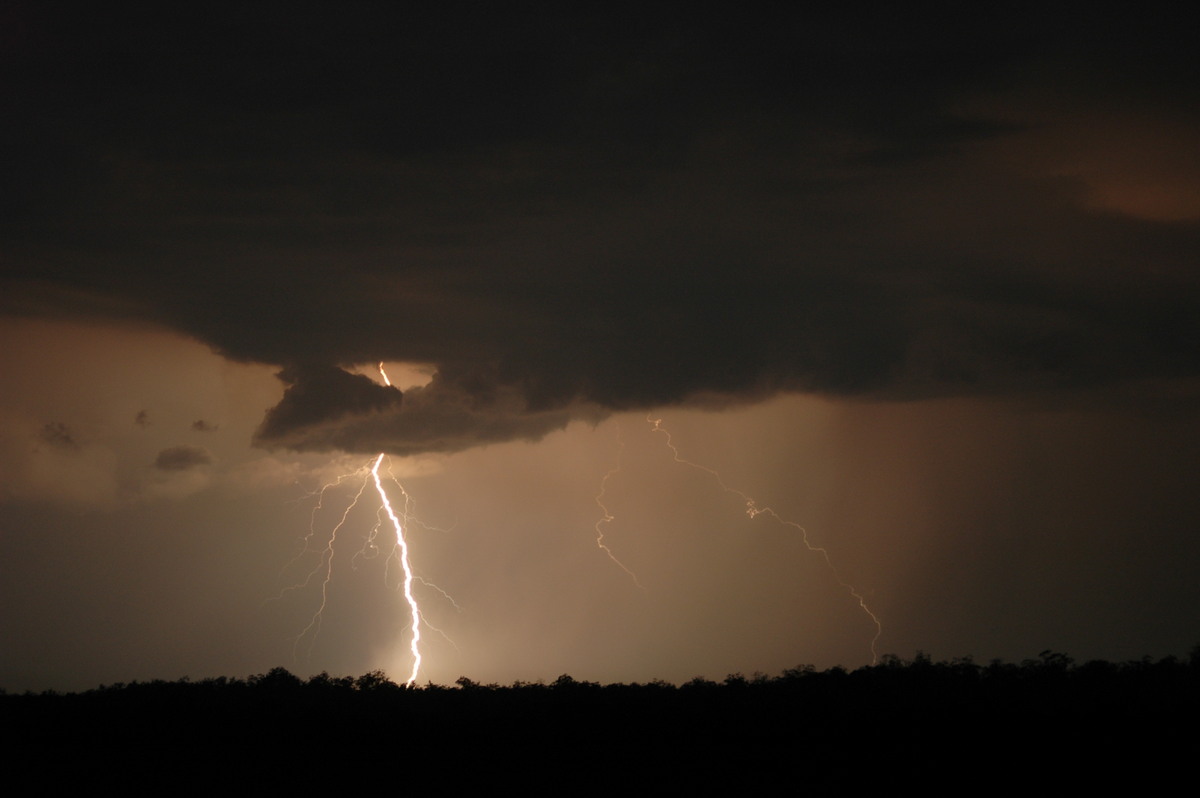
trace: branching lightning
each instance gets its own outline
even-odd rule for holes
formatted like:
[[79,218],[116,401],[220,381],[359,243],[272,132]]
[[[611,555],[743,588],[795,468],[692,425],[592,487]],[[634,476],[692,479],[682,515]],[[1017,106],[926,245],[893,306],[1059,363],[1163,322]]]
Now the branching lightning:
[[[385,566],[385,578],[394,556],[402,571],[398,587],[407,606],[411,631],[409,646],[413,667],[404,685],[410,686],[415,683],[423,663],[421,643],[423,627],[446,636],[425,619],[414,592],[414,582],[431,587],[457,609],[461,609],[446,592],[419,577],[412,568],[405,528],[410,525],[411,498],[388,465],[384,471],[386,452],[381,452],[361,467],[326,484],[312,494],[317,497],[303,553],[308,551],[315,532],[318,512],[322,509],[328,492],[355,478],[360,479],[357,489],[339,516],[320,555],[319,562],[302,583],[285,589],[279,595],[304,587],[319,578],[321,583],[321,600],[309,623],[295,640],[293,652],[298,658],[303,641],[308,640],[307,654],[311,655],[328,601],[338,538],[351,513],[363,500],[369,485],[373,485],[379,500],[376,522],[353,561],[376,557],[381,548],[379,538],[388,523],[396,536]],[[760,506],[750,495],[728,484],[717,470],[682,457],[662,419],[646,416],[652,434],[661,434],[675,462],[706,474],[724,491],[740,498],[750,519],[766,516],[782,526],[792,527],[799,532],[801,541],[809,552],[820,555],[835,581],[848,592],[876,628],[870,644],[873,664],[878,661],[877,643],[882,634],[882,624],[859,591],[842,577],[834,565],[827,549],[811,543],[807,530],[796,522],[783,518],[771,507]],[[646,590],[636,573],[615,554],[606,541],[605,529],[616,519],[606,502],[611,480],[621,472],[625,442],[617,425],[618,447],[614,465],[604,474],[594,500],[602,515],[594,524],[596,546],[642,590]],[[399,507],[393,504],[384,485],[385,478],[399,489],[404,501]],[[378,369],[384,383],[390,387],[391,383],[381,362]]]
[[809,551],[820,555],[834,578],[857,602],[861,610],[868,616],[875,627],[875,633],[870,644],[873,665],[878,663],[877,642],[883,632],[880,620],[868,607],[863,596],[849,583],[842,579],[838,571],[834,566],[827,550],[810,542],[807,530],[798,523],[782,518],[771,507],[759,507],[755,500],[744,492],[729,486],[716,470],[683,458],[673,441],[670,433],[663,425],[662,419],[647,415],[646,421],[651,425],[651,433],[662,433],[675,462],[709,474],[724,491],[740,497],[745,503],[747,517],[753,519],[765,515],[782,525],[792,527],[800,532],[802,542]]
[[[364,480],[332,531],[316,568],[311,572],[301,587],[308,584],[316,573],[320,572],[323,564],[325,571],[321,586],[321,602],[309,623],[296,639],[293,646],[293,658],[297,657],[300,643],[311,633],[307,654],[311,655],[311,650],[319,634],[324,611],[327,604],[329,587],[332,576],[336,540],[339,532],[344,525],[350,513],[357,504],[366,488],[366,481]],[[327,490],[342,481],[344,477],[340,477],[335,482],[325,485],[319,493],[319,500],[313,516],[314,520],[316,511],[320,507]],[[313,528],[310,522],[310,532],[305,541],[311,539]]]
[[[422,664],[421,629],[423,624],[439,632],[425,621],[413,590],[414,580],[433,588],[458,609],[452,598],[441,589],[417,576],[411,567],[409,545],[403,530],[409,519],[410,496],[392,473],[389,460],[386,478],[397,486],[404,498],[403,510],[398,514],[385,489],[381,469],[387,456],[383,451],[368,464],[350,473],[341,475],[316,491],[317,501],[311,513],[309,533],[305,538],[305,547],[293,562],[306,552],[315,533],[317,513],[322,507],[328,491],[355,477],[362,479],[352,499],[345,508],[329,536],[318,563],[301,584],[285,588],[277,598],[290,591],[305,587],[321,572],[321,601],[310,622],[296,638],[292,654],[298,658],[301,643],[308,638],[306,655],[310,655],[320,631],[323,615],[327,605],[337,539],[351,512],[360,502],[369,484],[373,484],[380,501],[380,517],[355,558],[370,558],[379,548],[377,541],[384,516],[389,520],[395,535],[392,551],[387,560],[389,564],[394,555],[399,562],[403,575],[399,585],[410,614],[412,670],[404,685],[411,686],[416,680]],[[385,385],[392,385],[381,362],[378,367]]]

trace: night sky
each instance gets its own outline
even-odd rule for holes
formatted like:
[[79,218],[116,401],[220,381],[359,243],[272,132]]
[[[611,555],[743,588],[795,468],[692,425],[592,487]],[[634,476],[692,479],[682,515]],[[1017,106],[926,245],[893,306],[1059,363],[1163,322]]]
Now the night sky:
[[[315,492],[385,451],[416,512],[407,529],[424,621],[422,682],[548,680],[642,681],[871,663],[876,627],[853,593],[880,619],[877,653],[1019,660],[1049,648],[1085,660],[1185,654],[1200,638],[1200,62],[1184,19],[1024,7],[831,11],[660,6],[633,16],[538,7],[423,11],[398,3],[216,3],[153,11],[16,1],[0,12],[0,506],[0,688],[70,690],[135,679],[245,675],[282,665],[298,673],[408,673],[410,629],[385,528],[371,547],[379,500],[366,491],[339,531],[326,590],[323,549],[364,476]],[[747,516],[746,496],[778,515]],[[325,592],[319,635],[309,626]]]

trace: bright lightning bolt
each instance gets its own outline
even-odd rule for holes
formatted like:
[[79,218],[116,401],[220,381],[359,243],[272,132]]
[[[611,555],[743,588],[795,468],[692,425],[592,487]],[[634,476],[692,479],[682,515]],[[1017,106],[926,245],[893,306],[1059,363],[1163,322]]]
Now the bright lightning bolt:
[[671,451],[676,462],[711,475],[724,491],[737,495],[745,502],[747,516],[752,519],[762,515],[769,516],[781,525],[792,527],[799,530],[803,544],[811,552],[821,555],[834,578],[857,602],[861,610],[868,616],[875,627],[875,633],[871,641],[872,665],[879,661],[876,646],[882,632],[882,626],[880,620],[868,607],[863,596],[849,583],[842,579],[825,548],[813,545],[809,540],[807,530],[799,524],[781,517],[771,507],[759,507],[754,499],[747,494],[726,484],[719,473],[714,469],[689,461],[681,456],[678,449],[673,442],[670,432],[662,426],[662,419],[647,415],[647,420],[653,433],[660,433],[665,436],[666,444]]
[[[419,644],[420,636],[421,612],[412,591],[413,573],[409,559],[408,545],[401,524],[394,511],[379,476],[379,468],[384,458],[384,453],[380,453],[376,459],[371,472],[380,499],[395,530],[400,562],[404,573],[403,585],[403,593],[410,610],[412,634],[410,648],[413,658],[413,666],[405,686],[411,686],[416,680],[422,660]],[[377,367],[385,384],[391,387],[391,383],[381,361]]]
[[[319,573],[324,572],[321,581],[321,601],[310,622],[297,637],[293,647],[293,657],[298,656],[301,643],[306,638],[310,639],[307,652],[310,656],[320,630],[324,612],[327,606],[338,534],[366,491],[369,483],[373,483],[383,512],[391,523],[396,536],[393,550],[404,572],[400,587],[409,610],[412,633],[410,648],[413,664],[405,686],[411,686],[416,681],[422,663],[421,642],[421,626],[425,622],[413,590],[413,581],[420,581],[436,590],[458,609],[452,598],[439,588],[416,576],[411,566],[408,543],[400,515],[408,522],[410,496],[389,468],[386,477],[399,488],[404,498],[404,511],[398,516],[384,487],[380,470],[387,455],[381,451],[370,464],[350,473],[341,475],[315,492],[317,502],[312,511],[304,548],[292,562],[310,550],[308,546],[315,533],[316,518],[328,492],[352,477],[361,476],[362,481],[331,532],[318,563],[302,584],[285,588],[277,598],[290,591],[307,586]],[[370,533],[362,549],[355,557],[369,557],[368,552],[378,549],[376,541],[380,530],[381,518]],[[392,386],[381,362],[378,367],[385,385]]]
[[[320,631],[322,618],[328,599],[337,539],[351,512],[360,503],[370,481],[379,497],[381,514],[357,557],[369,558],[378,550],[377,539],[384,514],[390,522],[395,534],[393,552],[404,571],[400,586],[408,608],[412,633],[409,647],[412,658],[412,669],[404,686],[412,686],[418,677],[423,660],[421,648],[422,626],[445,636],[437,627],[427,624],[413,590],[415,580],[437,591],[458,610],[458,606],[445,592],[416,575],[411,565],[409,548],[404,527],[409,521],[410,496],[388,467],[386,475],[399,489],[404,498],[403,510],[398,514],[383,484],[385,476],[380,474],[387,453],[381,452],[366,466],[337,478],[316,491],[317,503],[313,510],[309,533],[305,539],[305,552],[314,534],[316,515],[323,505],[327,491],[360,474],[363,480],[331,532],[318,563],[302,584],[285,589],[281,594],[307,585],[323,571],[320,604],[309,623],[296,639],[293,653],[297,653],[301,642],[309,637],[309,655]],[[652,432],[662,434],[675,462],[705,473],[712,477],[720,488],[741,498],[748,517],[768,516],[779,524],[798,530],[803,544],[810,552],[820,555],[836,582],[850,594],[876,629],[870,643],[873,664],[878,661],[877,643],[882,634],[882,624],[855,587],[842,578],[825,548],[811,543],[806,528],[795,522],[782,518],[771,507],[760,507],[750,495],[727,484],[718,471],[683,458],[661,419],[646,415]],[[605,502],[610,480],[621,471],[621,460],[625,444],[617,426],[618,447],[615,465],[604,474],[594,500],[602,515],[594,525],[596,545],[612,562],[625,571],[639,588],[645,590],[636,573],[617,557],[605,541],[605,527],[616,519]],[[392,386],[381,362],[377,367],[385,385]]]
[[376,459],[371,471],[375,486],[385,510],[395,529],[399,551],[399,558],[404,572],[403,593],[410,609],[412,634],[410,648],[413,658],[412,672],[405,684],[410,687],[416,680],[422,660],[419,643],[421,618],[420,610],[412,591],[413,574],[409,559],[408,545],[400,522],[393,509],[379,476],[379,468],[385,456],[382,452]]

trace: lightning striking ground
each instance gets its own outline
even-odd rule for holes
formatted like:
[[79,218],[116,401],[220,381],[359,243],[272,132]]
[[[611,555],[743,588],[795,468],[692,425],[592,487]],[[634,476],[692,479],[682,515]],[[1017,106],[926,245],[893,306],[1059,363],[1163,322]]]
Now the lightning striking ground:
[[[327,606],[337,539],[351,512],[359,503],[367,489],[368,484],[373,484],[380,501],[380,508],[390,522],[395,534],[395,541],[387,562],[395,555],[401,566],[403,574],[400,585],[410,616],[411,637],[409,647],[412,658],[412,669],[404,686],[410,686],[415,683],[422,664],[421,641],[421,628],[425,621],[413,590],[413,581],[429,584],[415,575],[411,565],[409,548],[402,521],[392,504],[384,485],[380,470],[387,455],[382,451],[366,466],[338,477],[316,491],[317,501],[311,513],[309,532],[305,539],[305,547],[297,558],[309,550],[308,545],[315,533],[316,515],[323,505],[327,492],[352,477],[361,476],[362,481],[331,532],[318,563],[302,584],[285,588],[276,599],[288,592],[307,586],[318,573],[324,572],[321,582],[321,601],[308,624],[297,637],[293,646],[293,657],[298,658],[300,645],[307,637],[309,641],[307,652],[309,656],[319,634],[324,613]],[[357,556],[369,557],[365,552],[378,550],[379,519]],[[403,516],[407,523],[410,497],[391,471],[389,462],[387,478],[398,486],[404,498]],[[381,361],[377,367],[385,384],[392,386]],[[435,586],[431,586],[457,607],[449,595]]]
[[386,455],[381,452],[376,459],[371,470],[371,474],[382,504],[395,529],[400,562],[404,571],[403,586],[403,593],[410,610],[412,635],[410,645],[413,661],[411,673],[405,684],[410,687],[415,681],[419,671],[422,659],[420,648],[420,635],[421,615],[419,606],[412,592],[413,573],[409,559],[408,545],[400,522],[383,487],[379,474],[379,467]]
[[[412,591],[413,573],[409,558],[408,544],[400,522],[393,509],[379,475],[379,468],[386,454],[380,452],[374,463],[371,472],[380,499],[395,530],[397,548],[404,575],[402,584],[404,597],[410,609],[412,634],[410,645],[413,661],[412,669],[405,686],[411,686],[417,678],[422,660],[420,644],[421,611]],[[377,367],[385,384],[391,387],[391,383],[381,361]]]
[[645,419],[651,426],[651,432],[664,435],[666,444],[671,451],[674,460],[678,463],[709,474],[724,491],[740,497],[745,503],[747,517],[754,519],[761,516],[768,516],[781,525],[793,527],[800,532],[803,544],[812,553],[820,554],[837,583],[847,590],[874,625],[875,633],[870,644],[873,665],[878,663],[877,642],[882,633],[882,625],[879,619],[867,605],[864,597],[854,586],[842,579],[825,548],[812,544],[809,539],[807,530],[798,523],[782,518],[771,507],[759,507],[756,501],[746,493],[728,485],[716,470],[690,461],[682,457],[673,441],[670,432],[664,427],[662,418],[653,418],[651,413]]
[[[353,477],[361,476],[362,480],[334,527],[322,552],[320,561],[302,584],[288,588],[284,592],[306,586],[321,573],[321,602],[309,623],[296,639],[294,654],[298,654],[301,643],[307,638],[309,655],[318,635],[328,599],[337,539],[351,512],[363,499],[368,483],[373,484],[380,503],[378,520],[357,557],[371,558],[379,547],[377,541],[385,515],[395,533],[393,548],[387,559],[388,564],[395,555],[403,572],[400,586],[409,613],[411,633],[409,648],[413,666],[405,685],[414,685],[423,663],[422,646],[422,625],[437,633],[442,633],[426,621],[413,590],[414,580],[430,586],[459,608],[445,592],[417,576],[412,568],[405,528],[409,521],[409,506],[411,498],[388,467],[386,474],[381,474],[387,454],[382,451],[366,465],[327,484],[314,494],[318,497],[305,547],[314,535],[316,512],[321,509],[327,492]],[[746,515],[751,519],[766,515],[779,524],[797,529],[806,550],[820,555],[835,581],[850,594],[876,629],[870,643],[873,664],[878,661],[877,643],[882,634],[882,625],[877,615],[869,608],[863,595],[839,574],[826,548],[812,544],[805,528],[796,522],[783,518],[770,507],[760,507],[754,498],[726,483],[718,471],[682,457],[662,419],[647,415],[646,420],[652,433],[662,434],[675,462],[708,474],[723,491],[737,496],[744,502]],[[621,472],[625,443],[617,426],[618,449],[615,464],[604,474],[594,500],[602,515],[594,524],[596,546],[616,565],[628,574],[638,588],[646,590],[635,572],[617,557],[606,542],[605,527],[615,520],[606,503],[610,481]],[[396,484],[404,498],[404,506],[398,513],[383,484],[386,477]],[[381,362],[378,368],[384,384],[392,385]]]

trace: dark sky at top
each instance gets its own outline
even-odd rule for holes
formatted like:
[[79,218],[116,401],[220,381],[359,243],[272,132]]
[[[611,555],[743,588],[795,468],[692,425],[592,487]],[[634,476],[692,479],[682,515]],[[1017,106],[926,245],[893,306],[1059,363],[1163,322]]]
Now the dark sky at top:
[[[1200,77],[1187,27],[1173,20],[1012,9],[831,11],[662,8],[628,16],[547,8],[418,11],[393,3],[285,3],[147,10],[10,5],[4,49],[4,133],[4,310],[21,314],[80,314],[150,319],[197,337],[231,358],[283,365],[301,390],[263,427],[260,442],[301,448],[411,451],[465,448],[475,441],[539,436],[572,418],[675,402],[756,399],[783,389],[889,399],[1098,386],[1135,378],[1193,376],[1200,364],[1194,138]],[[362,398],[327,368],[384,359],[429,362],[439,370],[434,384],[364,421]]]

